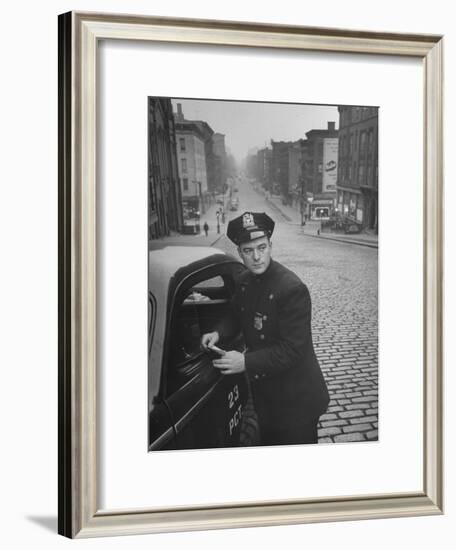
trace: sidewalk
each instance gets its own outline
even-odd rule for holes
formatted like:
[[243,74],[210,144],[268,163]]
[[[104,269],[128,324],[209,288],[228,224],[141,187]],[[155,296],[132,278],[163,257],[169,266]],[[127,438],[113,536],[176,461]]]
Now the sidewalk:
[[[367,233],[352,234],[334,233],[330,233],[322,232],[318,235],[321,225],[319,221],[308,220],[302,228],[304,234],[311,237],[324,239],[365,246],[373,248],[378,248],[378,235]],[[285,218],[287,222],[292,224],[301,225],[301,214],[295,209],[289,206],[282,204],[280,196],[273,195],[268,198],[265,196],[266,201]]]
[[167,246],[215,246],[218,241],[223,235],[225,231],[223,225],[221,225],[220,234],[216,234],[216,230],[209,231],[208,237],[205,236],[204,231],[196,235],[183,235],[176,232],[171,232],[169,236],[149,241],[149,250],[154,250],[163,248]]
[[[217,221],[216,212],[221,205],[215,203],[210,206],[200,218],[200,223],[201,233],[194,235],[185,235],[172,231],[169,236],[156,239],[149,241],[149,250],[154,250],[163,248],[167,246],[214,246],[226,231],[226,224],[222,224],[220,220],[220,233],[217,233]],[[206,237],[203,227],[206,220],[209,226],[208,236]]]

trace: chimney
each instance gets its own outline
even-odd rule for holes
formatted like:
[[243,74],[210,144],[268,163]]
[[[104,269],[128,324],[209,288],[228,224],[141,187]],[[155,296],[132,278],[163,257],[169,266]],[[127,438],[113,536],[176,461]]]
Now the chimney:
[[333,121],[328,121],[327,126],[328,124],[328,131],[335,131],[335,122]]
[[184,118],[182,110],[182,104],[178,103],[177,106],[177,110],[176,121],[182,122],[183,120],[184,122]]

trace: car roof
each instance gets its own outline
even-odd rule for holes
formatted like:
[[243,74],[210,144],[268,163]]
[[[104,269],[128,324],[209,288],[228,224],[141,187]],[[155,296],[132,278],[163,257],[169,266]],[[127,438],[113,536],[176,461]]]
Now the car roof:
[[204,260],[210,258],[208,264],[212,264],[235,260],[236,259],[217,248],[201,246],[194,247],[184,246],[168,246],[161,249],[153,250],[149,251],[149,288],[154,287],[158,281],[163,281],[167,284],[171,278],[175,275],[178,270],[191,271],[193,267],[199,267]]

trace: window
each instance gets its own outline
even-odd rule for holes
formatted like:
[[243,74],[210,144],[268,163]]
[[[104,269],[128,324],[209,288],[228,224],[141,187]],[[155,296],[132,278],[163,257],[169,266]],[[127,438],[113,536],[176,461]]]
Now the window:
[[188,191],[189,186],[188,185],[188,178],[183,178],[183,189],[184,191]]
[[181,162],[182,173],[187,173],[187,159],[183,158],[182,157]]
[[[206,270],[206,275],[198,274],[193,277],[179,290],[172,315],[169,338],[169,356],[167,362],[167,395],[174,393],[194,377],[212,366],[208,353],[202,350],[200,344],[201,338],[204,333],[213,331],[223,319],[227,319],[227,327],[232,327],[229,322],[231,309],[231,298],[234,292],[234,271],[238,269],[243,270],[243,266],[222,266],[216,269],[225,271],[219,274],[214,275],[214,269],[210,270],[213,276]],[[227,329],[227,334],[223,335],[220,344],[223,348],[241,336],[236,331],[233,323],[233,330]]]
[[363,157],[365,155],[366,151],[366,132],[364,131],[363,130],[360,134],[360,153]]
[[186,150],[185,138],[179,138],[180,151],[183,152],[187,151]]
[[369,155],[372,155],[374,146],[374,140],[373,129],[371,129],[369,130],[368,139],[368,149]]

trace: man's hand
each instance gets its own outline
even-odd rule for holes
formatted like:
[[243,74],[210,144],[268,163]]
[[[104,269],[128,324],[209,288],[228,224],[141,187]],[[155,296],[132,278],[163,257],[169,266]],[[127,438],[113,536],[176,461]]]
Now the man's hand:
[[216,344],[219,340],[219,333],[216,331],[213,332],[204,334],[201,339],[201,345],[203,349],[208,350],[211,346]]
[[219,359],[213,360],[214,367],[220,370],[222,374],[234,374],[243,372],[245,369],[245,359],[243,354],[234,350],[226,352],[224,356]]

